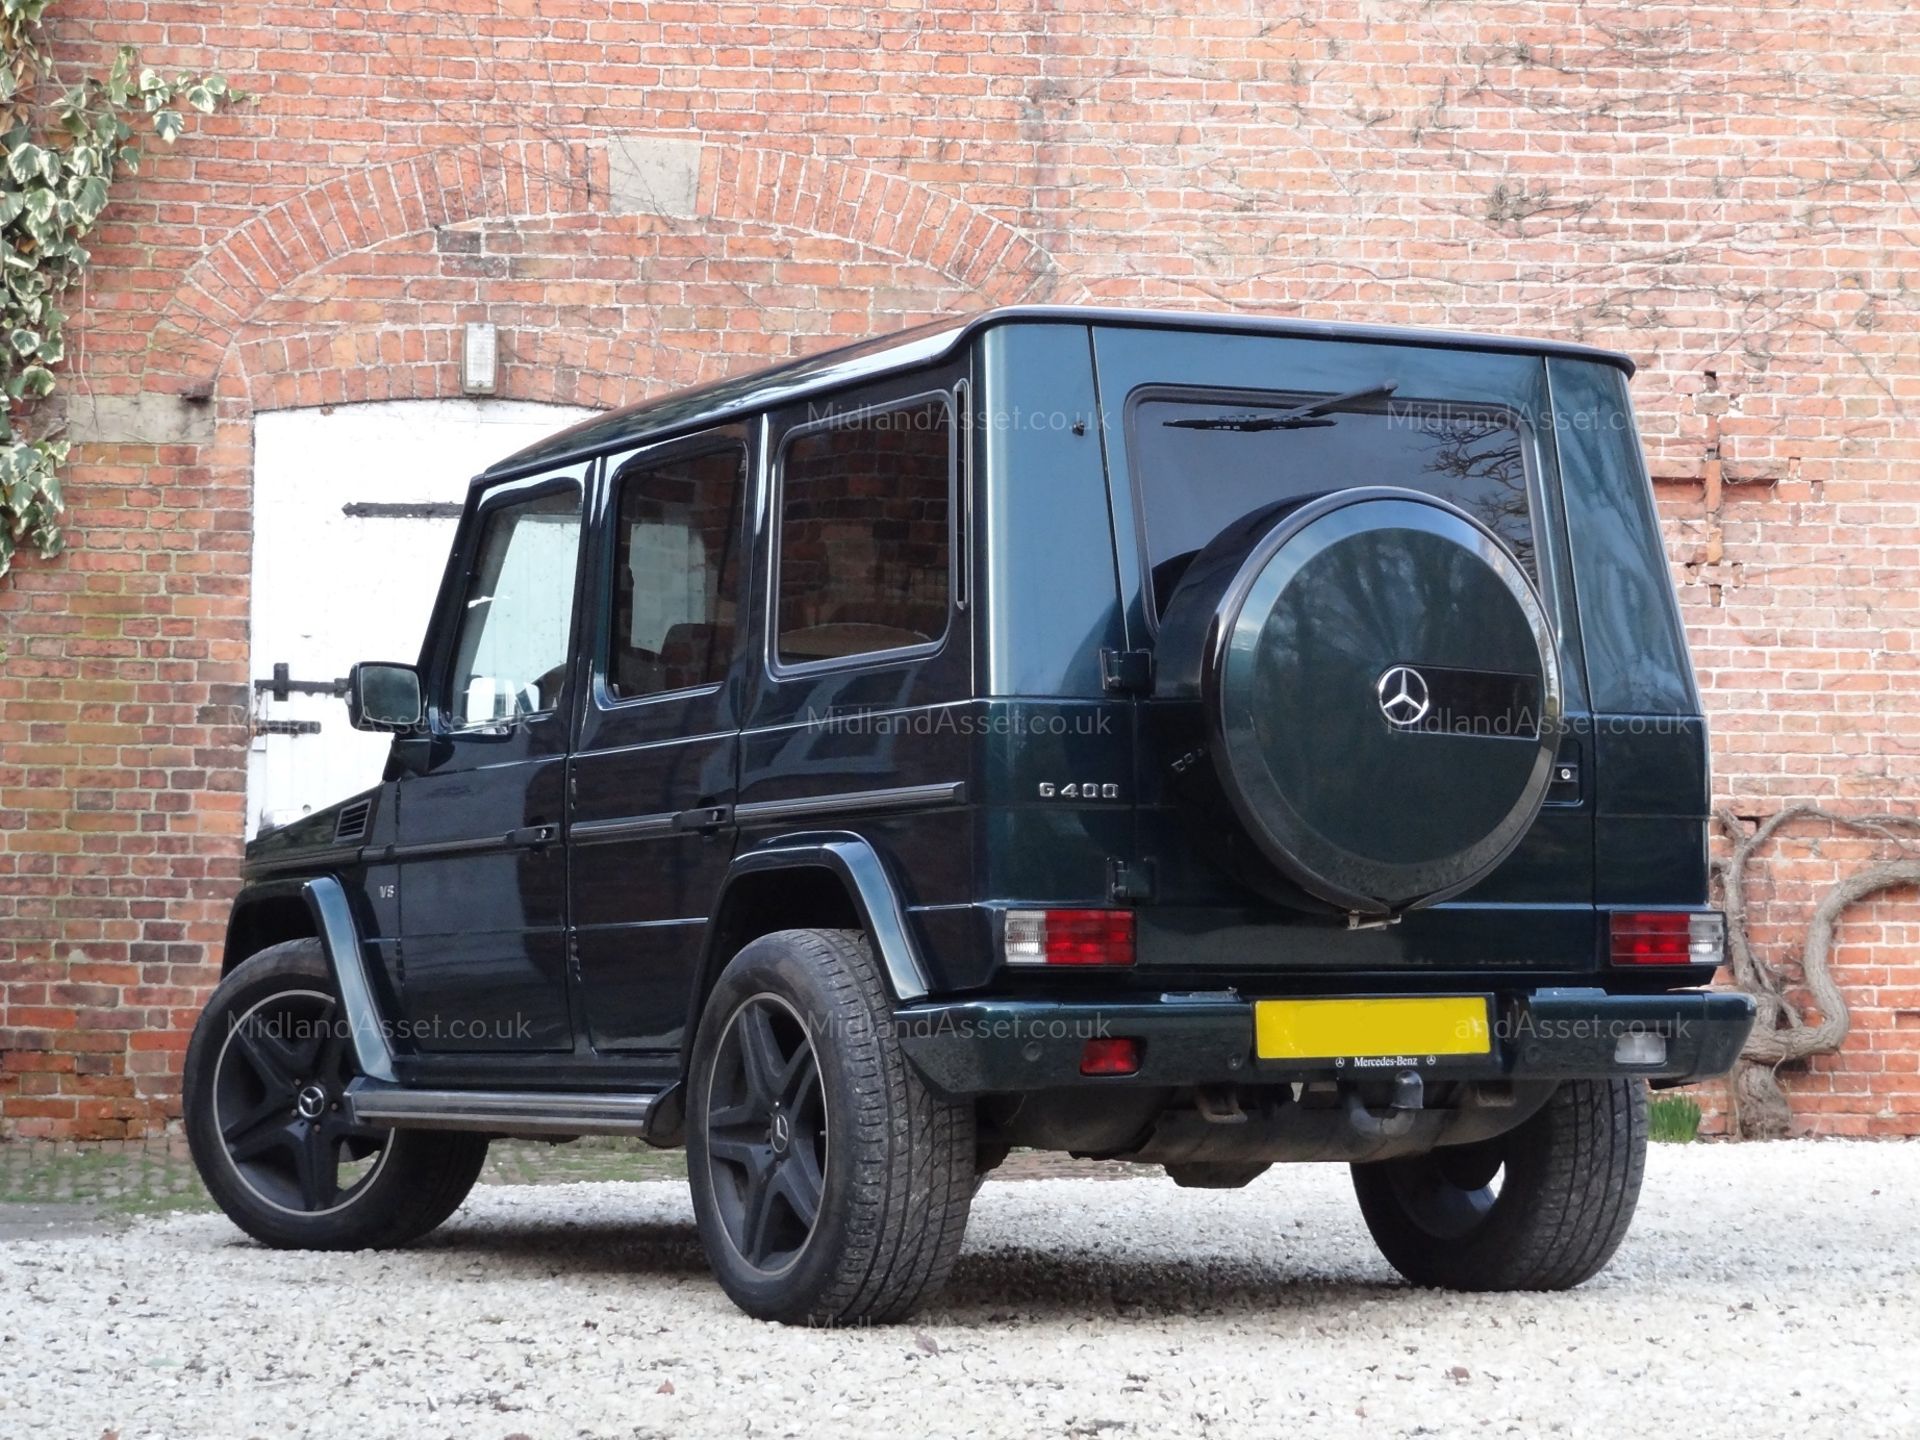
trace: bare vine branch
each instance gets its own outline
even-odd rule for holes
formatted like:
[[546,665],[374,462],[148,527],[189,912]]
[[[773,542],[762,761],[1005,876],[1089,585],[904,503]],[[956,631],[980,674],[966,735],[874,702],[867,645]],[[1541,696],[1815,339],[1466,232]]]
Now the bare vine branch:
[[[1728,928],[1728,958],[1735,985],[1755,997],[1758,1015],[1735,1074],[1736,1123],[1741,1133],[1753,1136],[1780,1134],[1788,1129],[1789,1109],[1776,1079],[1779,1066],[1838,1051],[1851,1031],[1851,1015],[1846,996],[1832,972],[1831,958],[1835,932],[1843,913],[1860,901],[1892,889],[1920,884],[1920,816],[1889,813],[1848,815],[1811,803],[1787,806],[1751,827],[1727,805],[1717,808],[1714,815],[1733,845],[1729,856],[1718,867]],[[1819,821],[1892,844],[1897,856],[1870,863],[1841,878],[1822,898],[1810,918],[1798,956],[1799,982],[1809,997],[1817,1017],[1811,1024],[1791,999],[1788,973],[1755,950],[1749,927],[1748,870],[1753,857],[1788,825],[1805,820]]]

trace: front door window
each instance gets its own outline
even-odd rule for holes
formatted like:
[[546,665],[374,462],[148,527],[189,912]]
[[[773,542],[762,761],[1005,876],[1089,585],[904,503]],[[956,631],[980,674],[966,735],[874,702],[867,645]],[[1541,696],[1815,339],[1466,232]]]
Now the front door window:
[[459,630],[448,710],[455,728],[489,727],[555,709],[567,670],[580,527],[579,494],[570,488],[499,508],[486,520]]

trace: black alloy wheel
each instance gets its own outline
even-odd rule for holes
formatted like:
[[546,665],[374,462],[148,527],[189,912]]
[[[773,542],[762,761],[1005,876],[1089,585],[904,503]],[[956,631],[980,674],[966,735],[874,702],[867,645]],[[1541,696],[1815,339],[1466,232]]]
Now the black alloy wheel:
[[333,996],[317,990],[286,990],[260,1001],[230,1025],[215,1064],[214,1095],[215,1122],[235,1173],[263,1204],[301,1214],[322,1214],[352,1203],[380,1171],[392,1132],[353,1123],[344,1098],[346,1085],[359,1074],[348,1031]]
[[237,965],[214,990],[190,1040],[183,1075],[183,1117],[195,1165],[210,1194],[233,1222],[253,1238],[274,1247],[331,1250],[392,1247],[409,1243],[435,1228],[461,1204],[484,1164],[489,1142],[484,1135],[383,1129],[353,1123],[346,1089],[360,1074],[352,1030],[339,1003],[325,952],[317,939],[307,937],[273,945]]
[[748,999],[732,1012],[715,1052],[706,1125],[706,1149],[713,1195],[729,1241],[743,1261],[761,1275],[776,1276],[791,1268],[817,1227],[824,1192],[830,1137],[818,1058],[801,1016],[781,997],[763,992]]
[[733,956],[706,999],[689,1060],[686,1134],[689,1184],[702,1243],[719,1284],[742,1309],[761,1319],[816,1325],[882,1323],[903,1318],[939,1290],[960,1250],[976,1176],[976,1125],[972,1104],[947,1099],[930,1088],[903,1051],[883,970],[865,934],[841,929],[791,929],[757,937]]

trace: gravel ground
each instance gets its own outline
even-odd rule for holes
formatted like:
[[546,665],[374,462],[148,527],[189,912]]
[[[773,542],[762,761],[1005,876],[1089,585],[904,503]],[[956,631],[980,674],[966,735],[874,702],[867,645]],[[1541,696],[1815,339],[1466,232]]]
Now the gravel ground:
[[1920,1188],[1920,1143],[1655,1147],[1636,1225],[1611,1268],[1583,1290],[1560,1296],[1471,1297],[1410,1290],[1375,1255],[1338,1167],[1281,1167],[1243,1192],[1185,1192],[1160,1179],[1057,1179],[985,1187],[953,1286],[935,1308],[907,1327],[825,1332],[761,1326],[734,1311],[706,1274],[682,1185],[661,1182],[482,1188],[448,1227],[415,1252],[340,1256],[272,1253],[248,1243],[218,1215],[174,1215],[107,1234],[0,1244],[0,1437],[456,1437],[923,1436],[1508,1435],[1736,1437],[1920,1434],[1920,1237],[1910,1199]]

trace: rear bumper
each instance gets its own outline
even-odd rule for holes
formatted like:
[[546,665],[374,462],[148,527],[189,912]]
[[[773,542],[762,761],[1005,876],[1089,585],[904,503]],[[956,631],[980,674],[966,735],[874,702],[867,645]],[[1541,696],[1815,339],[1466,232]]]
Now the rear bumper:
[[[1732,1066],[1753,1024],[1754,1004],[1746,994],[1698,991],[1651,995],[1612,995],[1593,989],[1553,989],[1496,998],[1491,1049],[1486,1055],[1445,1057],[1403,1056],[1274,1064],[1255,1057],[1253,1001],[1220,992],[1123,1001],[981,1000],[906,1006],[895,1012],[894,1028],[909,1058],[934,1086],[953,1096],[1015,1093],[1071,1087],[1180,1087],[1200,1084],[1385,1079],[1402,1070],[1413,1069],[1436,1081],[1594,1079],[1633,1076],[1675,1084],[1723,1074]],[[1141,1067],[1132,1075],[1088,1077],[1079,1073],[1083,1050],[1089,1039],[1127,1037],[1140,1040]],[[1637,1063],[1621,1059],[1623,1036],[1659,1036],[1664,1054],[1656,1061]],[[1645,1051],[1646,1042],[1631,1042],[1626,1052]]]

